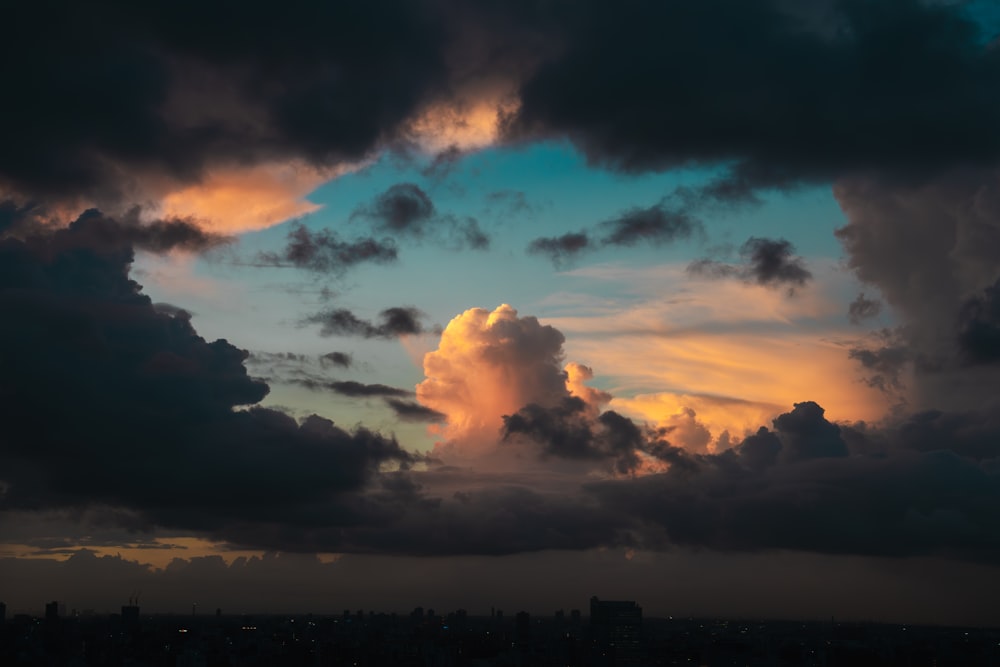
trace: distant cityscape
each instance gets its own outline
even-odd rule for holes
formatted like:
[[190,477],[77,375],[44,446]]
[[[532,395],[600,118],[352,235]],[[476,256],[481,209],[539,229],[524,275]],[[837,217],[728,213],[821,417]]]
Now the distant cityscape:
[[679,665],[731,666],[875,666],[1000,666],[1000,629],[914,626],[876,623],[678,618],[644,618],[641,607],[636,601],[612,601],[591,597],[588,609],[559,610],[545,617],[493,608],[488,616],[472,616],[462,609],[446,612],[416,607],[408,615],[349,609],[337,615],[228,615],[219,607],[209,614],[193,605],[191,614],[142,614],[137,598],[129,599],[117,615],[68,610],[58,601],[45,602],[43,616],[19,613],[8,618],[6,606],[0,602],[0,666],[77,666],[154,667],[386,666],[443,667],[537,666],[628,667]]

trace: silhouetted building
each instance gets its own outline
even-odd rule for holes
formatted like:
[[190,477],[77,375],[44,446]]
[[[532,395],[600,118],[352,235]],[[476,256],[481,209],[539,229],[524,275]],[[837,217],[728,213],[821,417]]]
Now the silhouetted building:
[[48,621],[54,621],[58,620],[59,616],[59,604],[56,600],[45,604],[45,619]]
[[515,617],[515,640],[520,647],[524,648],[530,644],[531,629],[530,616],[528,612],[524,611],[519,611]]
[[603,601],[594,596],[591,600],[591,628],[597,647],[606,659],[605,664],[616,665],[636,665],[641,659],[641,647],[640,643],[642,622],[642,609],[633,601]]
[[123,631],[132,632],[136,631],[139,627],[140,607],[136,604],[129,604],[121,607],[121,618]]
[[0,624],[4,623],[6,619],[6,604],[0,601]]
[[422,622],[424,615],[424,608],[419,606],[414,608],[410,615],[411,621],[418,624]]

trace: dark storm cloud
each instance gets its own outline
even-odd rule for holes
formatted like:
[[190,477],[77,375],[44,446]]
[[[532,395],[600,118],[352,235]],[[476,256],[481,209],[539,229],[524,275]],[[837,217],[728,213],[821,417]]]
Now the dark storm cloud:
[[770,287],[787,286],[790,291],[802,286],[812,279],[812,274],[806,267],[802,258],[794,256],[794,247],[789,241],[782,239],[771,239],[750,237],[739,250],[744,262],[740,265],[728,264],[709,259],[697,260],[688,265],[687,270],[694,275],[712,278],[737,278],[745,282]]
[[[368,157],[374,150],[407,140],[411,120],[430,103],[445,101],[477,81],[513,82],[520,104],[503,122],[504,139],[569,138],[595,163],[629,171],[660,170],[677,166],[725,165],[728,172],[703,192],[713,198],[747,200],[756,188],[782,186],[871,170],[910,174],[963,164],[994,162],[999,154],[1000,50],[988,46],[961,3],[895,2],[672,1],[621,7],[611,2],[477,4],[380,0],[362,6],[292,2],[278,6],[250,3],[239,12],[200,8],[193,22],[191,2],[63,8],[57,13],[23,3],[5,17],[10,25],[45,25],[42,31],[20,31],[0,45],[0,59],[20,64],[6,82],[14,94],[0,112],[0,181],[27,195],[129,197],[135,182],[151,176],[194,182],[211,166],[301,158],[320,166]],[[447,149],[439,160],[444,167],[454,156]]]
[[908,174],[961,164],[995,160],[1000,154],[1000,89],[1000,51],[982,46],[984,40],[960,3],[890,2],[805,2],[714,0],[702,3],[662,2],[622,8],[608,1],[574,5],[572,16],[562,15],[562,5],[535,7],[536,21],[546,21],[558,48],[527,76],[521,88],[521,106],[505,128],[511,138],[566,136],[582,149],[592,162],[627,171],[660,170],[684,165],[728,164],[728,172],[715,186],[717,198],[745,198],[755,189],[828,179],[845,173],[876,169]]
[[944,448],[962,457],[984,464],[1000,456],[1000,411],[995,410],[979,413],[970,411],[949,413],[938,410],[929,410],[914,414],[902,421],[896,430],[894,437],[900,447],[921,452],[933,452]]
[[164,253],[174,249],[192,252],[202,251],[228,243],[233,239],[219,235],[206,232],[193,221],[189,219],[167,219],[153,221],[145,224],[127,225],[118,224],[116,229],[114,224],[109,224],[103,232],[115,236],[139,249],[157,253]]
[[[984,447],[996,426],[995,418],[983,429],[984,415],[967,414],[953,417],[955,424],[940,416],[916,417],[914,423],[882,432],[838,426],[827,421],[818,405],[806,402],[774,420],[774,431],[764,428],[733,449],[716,455],[695,455],[674,449],[671,468],[665,473],[629,480],[602,482],[587,487],[604,505],[648,524],[642,533],[649,540],[726,550],[787,549],[818,552],[900,556],[936,553],[992,561],[1000,554],[1000,533],[995,522],[995,504],[1000,497],[1000,478],[994,466],[966,457],[970,447]],[[876,440],[888,440],[887,449],[872,454],[862,451]],[[937,433],[921,434],[921,423],[942,423]]]
[[393,440],[359,427],[350,433],[315,415],[299,423],[280,412],[252,406],[268,393],[267,385],[248,376],[244,363],[248,354],[223,340],[207,342],[195,333],[189,317],[156,309],[128,274],[133,252],[126,244],[93,243],[105,230],[103,217],[88,215],[52,235],[0,240],[0,308],[5,314],[0,325],[0,402],[5,416],[0,451],[4,510],[115,508],[132,526],[173,526],[185,530],[224,530],[233,525],[248,526],[280,516],[293,523],[322,506],[329,520],[345,514],[336,508],[350,495],[362,493],[382,465],[393,461],[406,467],[414,459]]
[[[505,438],[522,437],[538,444],[540,456],[573,459],[614,459],[617,451],[650,456],[670,464],[664,473],[585,485],[586,494],[599,500],[601,509],[619,515],[622,529],[643,548],[660,549],[672,544],[727,550],[785,549],[831,553],[904,556],[935,554],[990,561],[1000,554],[1000,532],[997,528],[995,504],[1000,497],[1000,475],[990,462],[999,452],[996,438],[1000,425],[991,413],[920,413],[886,429],[864,425],[837,425],[827,420],[822,408],[813,402],[802,402],[731,449],[715,454],[695,454],[673,446],[657,432],[643,429],[611,411],[596,419],[585,415],[582,407],[568,403],[546,409],[534,404],[505,419]],[[610,448],[600,441],[600,422],[613,424],[614,443]],[[619,472],[631,472],[635,465],[619,467]]]
[[877,289],[900,325],[890,347],[900,348],[912,362],[913,373],[907,385],[921,407],[960,410],[986,405],[1000,388],[1000,375],[990,361],[991,333],[995,328],[995,287],[1000,270],[1000,175],[992,169],[957,169],[928,182],[900,183],[877,177],[841,178],[833,190],[849,222],[836,233],[847,251],[848,265],[861,281]]
[[360,219],[365,220],[379,233],[389,234],[396,238],[431,239],[457,249],[465,247],[477,250],[489,249],[490,238],[480,227],[478,221],[473,217],[439,213],[428,194],[415,183],[401,183],[393,185],[375,197],[373,201],[355,209],[350,216],[352,220]]
[[0,110],[0,137],[5,148],[0,159],[0,181],[24,192],[58,197],[128,195],[131,181],[152,174],[191,182],[212,164],[249,163],[272,159],[304,158],[319,165],[361,158],[394,136],[405,121],[448,79],[442,57],[444,25],[430,3],[377,1],[363,6],[249,3],[236,12],[179,2],[89,7],[66,6],[57,11],[21,4],[4,17],[10,25],[46,27],[40,31],[18,31],[0,44],[0,60],[19,63],[7,79],[9,89],[16,92]]
[[446,421],[446,415],[413,401],[408,401],[388,398],[384,401],[394,412],[397,418],[406,422],[422,422],[437,423]]
[[2,199],[0,203],[0,236],[34,230],[39,224],[38,216],[43,213],[40,206],[31,203],[25,204],[20,204],[11,199]]
[[[492,480],[457,469],[408,470],[417,457],[402,450],[396,441],[360,427],[351,433],[316,415],[299,422],[277,411],[253,406],[269,389],[246,373],[247,353],[222,340],[209,343],[196,334],[189,318],[158,311],[128,275],[131,249],[92,244],[86,228],[99,218],[86,217],[50,236],[0,240],[0,399],[5,417],[0,459],[4,511],[110,509],[103,521],[132,528],[160,527],[256,548],[426,555],[493,554],[620,545],[659,549],[678,544],[729,550],[781,549],[880,555],[943,554],[961,558],[994,559],[1000,549],[1000,482],[995,464],[1000,426],[990,412],[923,413],[894,428],[832,424],[817,404],[804,401],[732,450],[716,454],[691,454],[617,413],[593,414],[572,397],[550,408],[527,406],[505,420],[508,438],[524,438],[541,458],[606,462],[627,475],[642,456],[670,465],[664,473],[584,485],[576,492],[531,490],[513,478]],[[387,395],[359,384],[361,395]]]
[[[245,372],[246,353],[223,340],[207,343],[182,312],[155,307],[128,274],[134,248],[202,250],[222,241],[196,232],[194,221],[166,220],[142,225],[89,212],[63,231],[37,236],[37,209],[19,202],[0,206],[0,253],[0,475],[4,510],[114,508],[119,523],[165,526],[264,548],[422,554],[493,554],[620,545],[895,555],[938,554],[996,562],[1000,549],[996,409],[996,375],[977,376],[995,360],[999,196],[994,166],[1000,153],[1000,49],[985,48],[959,2],[769,2],[515,3],[462,7],[446,2],[299,3],[293,0],[276,7],[250,3],[237,10],[185,2],[49,7],[18,2],[4,14],[10,29],[0,46],[9,94],[0,108],[0,188],[21,195],[17,202],[99,197],[123,199],[170,181],[196,182],[212,167],[301,159],[320,166],[365,158],[393,141],[425,103],[448,97],[454,83],[488,74],[517,75],[521,104],[503,125],[505,140],[566,136],[596,163],[627,171],[722,165],[723,175],[693,194],[704,201],[748,202],[758,190],[837,178],[837,196],[850,221],[839,233],[853,270],[903,318],[906,354],[935,361],[922,368],[957,368],[954,383],[925,391],[964,409],[921,412],[896,426],[833,425],[815,403],[803,402],[726,453],[691,454],[613,412],[590,418],[575,406],[526,407],[507,419],[548,458],[606,461],[630,472],[643,454],[671,466],[660,474],[590,484],[580,493],[546,493],[512,482],[479,485],[462,471],[448,481],[457,493],[439,494],[420,482],[444,471],[379,473],[414,461],[394,440],[362,428],[349,432],[315,415],[299,423],[278,411],[254,407],[268,387]],[[476,222],[439,215],[425,192],[401,185],[375,200],[364,217],[399,234],[428,235],[439,222],[464,245],[485,246]],[[694,234],[692,209],[661,204],[628,212],[587,232],[588,246],[670,242]],[[767,285],[802,285],[810,275],[784,241],[755,240],[743,265],[705,264],[704,269]],[[388,338],[425,331],[414,308],[394,308],[372,323],[341,308],[306,318],[325,334]],[[381,258],[387,250],[306,234],[278,257],[282,263],[343,263],[346,250]],[[454,39],[479,27],[503,48],[470,62]],[[899,357],[864,349],[855,358],[892,384]]]
[[380,312],[378,324],[359,318],[348,309],[334,309],[316,313],[305,318],[303,324],[321,324],[320,336],[356,336],[366,338],[394,339],[400,336],[421,334],[428,331],[421,321],[425,314],[413,307],[391,307]]
[[256,260],[258,265],[279,267],[288,266],[305,269],[313,272],[340,275],[353,266],[367,262],[382,264],[397,261],[398,252],[395,243],[390,239],[377,240],[370,237],[348,241],[341,239],[333,230],[325,229],[314,232],[300,223],[295,223],[289,228],[286,245],[279,252],[267,251],[258,253]]
[[864,293],[859,293],[855,300],[849,304],[848,315],[850,322],[856,325],[861,324],[864,320],[876,317],[881,313],[882,307],[881,301],[867,298]]
[[322,381],[310,379],[296,379],[288,382],[316,391],[326,390],[338,394],[351,397],[405,397],[414,395],[412,391],[377,383],[369,384],[349,380],[343,381]]
[[632,473],[639,465],[637,452],[646,448],[646,434],[630,420],[612,411],[605,412],[595,419],[588,412],[588,405],[578,397],[568,395],[558,404],[548,408],[535,404],[527,405],[514,414],[504,416],[502,433],[503,441],[526,439],[541,446],[540,456],[573,459],[609,460],[617,473]]
[[962,305],[959,314],[959,327],[958,342],[961,354],[968,364],[992,364],[1000,362],[1000,279],[980,294],[970,298]]
[[[70,223],[75,229],[74,242],[98,249],[134,248],[157,254],[162,254],[176,250],[187,252],[202,252],[231,243],[233,238],[204,231],[193,218],[167,218],[144,221],[140,219],[141,212],[139,208],[134,208],[119,216],[108,216],[95,209],[86,210],[74,221]],[[0,238],[6,235],[30,236],[36,234],[45,234],[53,225],[44,209],[37,206],[18,206],[11,200],[0,201]]]
[[858,362],[865,371],[864,382],[870,386],[884,392],[895,392],[902,389],[902,375],[904,371],[913,360],[912,352],[899,334],[889,334],[882,337],[881,343],[870,347],[855,347],[850,349],[848,353],[849,358]]

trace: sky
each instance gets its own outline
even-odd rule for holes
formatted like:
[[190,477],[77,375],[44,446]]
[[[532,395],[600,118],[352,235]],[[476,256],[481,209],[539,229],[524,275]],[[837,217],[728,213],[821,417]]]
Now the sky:
[[143,610],[182,613],[194,604],[236,612],[440,609],[551,611],[584,607],[589,597],[638,600],[648,615],[863,619],[908,623],[1000,625],[1000,92],[1000,13],[994,3],[935,0],[671,0],[663,2],[379,0],[365,3],[124,3],[11,9],[13,32],[0,46],[8,95],[0,110],[0,597],[11,610],[37,613],[49,599],[73,609],[115,610],[140,591]]

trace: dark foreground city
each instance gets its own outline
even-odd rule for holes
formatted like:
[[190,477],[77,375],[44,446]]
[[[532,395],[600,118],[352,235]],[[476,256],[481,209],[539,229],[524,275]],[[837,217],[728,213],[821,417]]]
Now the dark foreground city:
[[643,618],[641,606],[632,601],[608,601],[592,598],[589,610],[558,611],[541,617],[492,609],[489,616],[469,616],[465,610],[445,612],[417,607],[408,615],[348,609],[339,615],[228,615],[220,608],[209,614],[195,608],[190,615],[144,615],[137,604],[123,606],[120,614],[102,615],[90,611],[66,610],[57,602],[47,603],[43,617],[17,613],[2,623],[0,664],[7,666],[103,666],[140,667],[375,666],[384,665],[450,667],[508,665],[655,666],[662,665],[835,666],[897,665],[910,667],[1000,665],[1000,628],[929,627],[855,622],[673,618]]

